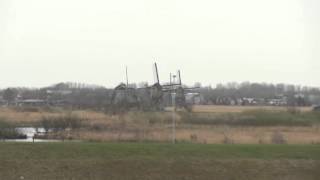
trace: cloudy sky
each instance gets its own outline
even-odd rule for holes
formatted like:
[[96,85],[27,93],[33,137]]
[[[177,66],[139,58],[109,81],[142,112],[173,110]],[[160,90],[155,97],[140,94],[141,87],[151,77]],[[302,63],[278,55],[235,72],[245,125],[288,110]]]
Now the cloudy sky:
[[0,0],[0,88],[11,86],[17,86],[40,87],[63,81],[70,81],[104,85],[111,87],[125,80],[125,65],[129,68],[130,82],[153,81],[152,62],[158,61],[161,81],[169,80],[169,73],[181,68],[184,83],[191,84],[198,81],[206,85],[233,81],[240,82],[244,81],[278,83],[289,83],[303,85],[320,86],[320,1],[315,0],[181,0],[27,0]]

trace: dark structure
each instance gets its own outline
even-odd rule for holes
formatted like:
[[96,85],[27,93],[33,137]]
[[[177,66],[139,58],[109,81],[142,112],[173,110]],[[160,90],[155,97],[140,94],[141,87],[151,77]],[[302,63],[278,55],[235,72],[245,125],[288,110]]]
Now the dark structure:
[[320,112],[320,105],[316,106],[313,107],[313,111]]

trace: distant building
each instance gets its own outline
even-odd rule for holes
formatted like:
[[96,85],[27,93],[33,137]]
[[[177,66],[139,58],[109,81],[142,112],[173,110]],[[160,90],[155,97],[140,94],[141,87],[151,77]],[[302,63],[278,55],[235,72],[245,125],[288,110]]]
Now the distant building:
[[72,90],[47,90],[47,92],[46,90],[47,94],[52,94],[67,95],[72,94]]
[[6,105],[8,103],[2,98],[4,97],[0,96],[0,106]]
[[257,105],[257,103],[255,99],[254,98],[250,98],[244,97],[246,98],[242,98],[242,103],[243,101],[242,105]]
[[43,106],[48,104],[47,101],[38,99],[27,99],[25,100],[21,100],[17,101],[17,105],[20,106]]
[[288,98],[286,96],[282,95],[279,95],[274,98],[266,100],[269,102],[266,104],[273,106],[284,106],[288,105]]
[[320,112],[320,105],[316,106],[314,106],[313,108],[313,112],[314,111]]
[[186,101],[186,103],[189,104],[197,105],[201,104],[202,100],[201,100],[202,98],[200,94],[198,93],[188,93],[185,95]]

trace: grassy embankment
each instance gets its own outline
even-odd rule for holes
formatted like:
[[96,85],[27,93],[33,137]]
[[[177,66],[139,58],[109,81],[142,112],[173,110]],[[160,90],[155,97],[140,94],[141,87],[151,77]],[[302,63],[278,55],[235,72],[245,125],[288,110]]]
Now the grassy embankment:
[[248,180],[285,179],[296,180],[300,179],[309,180],[317,179],[320,175],[320,145],[314,145],[215,145],[181,144],[174,145],[166,144],[159,144],[121,143],[115,144],[93,143],[72,143],[34,144],[0,143],[0,177],[7,180],[16,179],[58,179],[62,180],[67,179],[128,179],[132,180],[159,179],[175,180],[184,179],[227,179]]

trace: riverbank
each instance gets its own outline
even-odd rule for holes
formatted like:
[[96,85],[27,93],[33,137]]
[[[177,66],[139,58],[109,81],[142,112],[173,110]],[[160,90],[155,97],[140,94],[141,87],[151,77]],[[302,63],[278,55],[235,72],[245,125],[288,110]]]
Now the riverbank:
[[0,143],[0,177],[7,180],[23,178],[26,179],[45,179],[49,180],[54,179],[87,179],[126,179],[130,180],[161,179],[173,180],[188,179],[235,179],[240,180],[285,179],[296,180],[300,179],[309,180],[317,179],[320,174],[319,170],[320,166],[320,145],[225,145],[173,144],[135,143],[42,143],[38,144],[26,143]]

